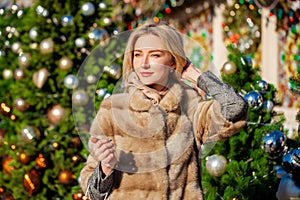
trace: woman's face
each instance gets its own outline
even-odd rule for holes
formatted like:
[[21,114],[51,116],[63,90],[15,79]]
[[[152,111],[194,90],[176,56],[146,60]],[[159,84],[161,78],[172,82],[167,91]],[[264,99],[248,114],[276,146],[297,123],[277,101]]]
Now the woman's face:
[[139,37],[135,44],[134,48],[133,57],[133,67],[137,75],[143,84],[154,88],[160,90],[165,87],[168,81],[168,77],[170,72],[170,69],[175,67],[175,63],[172,60],[172,55],[168,52],[163,44],[162,40],[158,37],[151,34],[149,34]]

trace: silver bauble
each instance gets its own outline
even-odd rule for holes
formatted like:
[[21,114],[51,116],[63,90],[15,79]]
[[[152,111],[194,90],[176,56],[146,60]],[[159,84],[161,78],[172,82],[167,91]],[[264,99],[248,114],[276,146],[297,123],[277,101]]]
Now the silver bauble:
[[258,85],[263,93],[264,92],[268,89],[268,83],[266,81],[262,80],[261,79],[258,83]]
[[83,90],[77,90],[79,91],[75,91],[72,95],[72,103],[75,105],[85,105],[87,104],[89,100],[89,96],[88,96],[87,92],[86,92]]
[[11,48],[12,52],[13,52],[17,54],[18,54],[22,51],[21,47],[22,49],[22,43],[20,42],[14,42],[11,46]]
[[104,73],[107,73],[111,78],[115,79],[119,79],[121,76],[121,68],[120,66],[116,64],[113,64],[109,66],[104,66],[104,70],[103,68]]
[[16,80],[20,80],[24,78],[25,74],[23,70],[18,68],[19,69],[15,69],[14,74],[15,81]]
[[41,134],[40,133],[39,129],[35,128],[37,127],[32,126],[28,126],[26,127],[21,130],[21,134],[23,141],[29,143],[27,142],[31,142],[34,139],[40,139]]
[[247,101],[249,106],[254,109],[259,109],[263,104],[263,98],[261,94],[255,91],[252,91],[248,93],[244,96],[245,101],[246,100]]
[[279,184],[278,189],[276,193],[276,196],[278,200],[295,200],[300,199],[300,186],[296,185],[295,181],[292,178],[290,174],[286,174],[286,175],[282,177]]
[[72,68],[73,66],[73,62],[69,57],[65,56],[63,56],[59,61],[58,65],[61,70],[67,70]]
[[98,5],[99,8],[103,10],[106,9],[107,5],[105,2],[100,2]]
[[34,27],[32,28],[31,28],[29,32],[29,36],[31,40],[36,40],[38,35],[37,29],[38,28]]
[[14,73],[13,72],[12,70],[8,69],[4,69],[2,73],[2,75],[4,79],[8,79],[12,78]]
[[75,76],[71,74],[70,74],[66,76],[64,80],[64,84],[66,88],[71,89],[73,89],[77,87],[79,83],[78,78]]
[[30,66],[31,62],[31,54],[29,53],[20,53],[18,57],[18,63],[21,68],[25,68],[29,66]]
[[47,39],[42,40],[40,44],[40,52],[43,54],[49,54],[53,52],[54,50],[54,43],[52,39],[51,38],[47,38]]
[[225,62],[223,66],[221,71],[226,75],[231,75],[235,73],[236,73],[237,69],[236,65],[234,65],[236,64],[230,61],[226,61],[228,62]]
[[103,46],[104,45],[108,43],[109,34],[108,33],[105,29],[99,28],[93,28],[93,29],[89,31],[88,35],[90,44],[93,45],[96,43],[98,43]]
[[79,37],[81,38],[77,38],[75,41],[75,44],[77,48],[80,48],[85,46],[86,45],[86,41],[83,37]]
[[96,95],[99,97],[105,98],[104,97],[106,94],[106,90],[107,92],[106,88],[100,88],[96,90]]
[[95,12],[95,7],[93,3],[89,2],[85,3],[84,3],[81,8],[82,14],[86,16],[89,16],[94,14]]
[[74,24],[73,23],[73,16],[69,15],[63,15],[61,18],[61,22],[63,26],[66,26]]
[[0,57],[4,57],[6,54],[7,53],[3,50],[0,50]]
[[286,137],[285,136],[282,132],[278,130],[275,130],[265,135],[262,139],[262,147],[268,154],[270,159],[277,159],[281,157],[285,152]]
[[219,177],[225,173],[226,169],[227,161],[225,157],[221,155],[219,155],[213,154],[215,155],[208,156],[206,159],[206,169],[209,174],[216,177]]
[[18,5],[16,4],[12,4],[10,9],[12,14],[18,13],[16,12],[20,9]]
[[96,76],[94,75],[88,75],[86,79],[87,83],[92,84],[96,82],[97,80]]
[[267,100],[263,102],[263,109],[267,111],[267,112],[271,112],[272,111],[274,107],[274,103],[270,100]]

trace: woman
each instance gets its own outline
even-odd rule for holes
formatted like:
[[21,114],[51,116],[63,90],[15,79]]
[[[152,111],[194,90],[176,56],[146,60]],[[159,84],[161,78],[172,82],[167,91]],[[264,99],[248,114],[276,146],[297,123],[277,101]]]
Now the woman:
[[[244,126],[248,108],[243,98],[236,93],[231,87],[223,83],[209,71],[202,73],[187,60],[184,52],[182,38],[176,30],[167,24],[147,24],[136,29],[130,36],[124,57],[123,68],[123,80],[126,89],[124,93],[112,95],[108,98],[104,99],[90,130],[91,137],[89,141],[90,154],[84,167],[81,172],[81,187],[88,195],[90,199],[103,199],[107,198],[114,199],[176,199],[198,200],[203,198],[201,183],[201,145],[208,142],[224,140],[237,132]],[[205,101],[199,93],[199,89],[211,96],[213,100]],[[192,83],[194,87],[186,84],[183,80],[187,80]]]

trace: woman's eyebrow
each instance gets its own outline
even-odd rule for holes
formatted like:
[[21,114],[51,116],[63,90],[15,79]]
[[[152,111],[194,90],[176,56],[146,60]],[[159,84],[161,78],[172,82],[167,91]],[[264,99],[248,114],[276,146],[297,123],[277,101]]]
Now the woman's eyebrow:
[[[166,52],[166,50],[160,49],[156,49],[152,50],[147,51],[151,53],[154,52],[162,52],[162,53]],[[135,52],[140,52],[144,51],[140,49],[136,49],[136,50],[133,51]]]

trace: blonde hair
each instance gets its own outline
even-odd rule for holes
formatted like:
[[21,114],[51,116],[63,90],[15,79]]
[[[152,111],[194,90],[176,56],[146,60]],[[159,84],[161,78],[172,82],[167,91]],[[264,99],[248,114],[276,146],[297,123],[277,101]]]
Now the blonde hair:
[[149,34],[154,35],[158,37],[163,41],[164,45],[171,55],[176,67],[175,68],[176,73],[178,78],[180,78],[182,73],[183,67],[186,63],[186,58],[184,50],[183,42],[182,38],[180,34],[176,29],[165,23],[149,23],[141,26],[132,32],[129,38],[125,52],[123,63],[123,82],[127,82],[128,75],[133,69],[133,53],[135,44],[139,37]]

